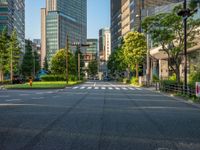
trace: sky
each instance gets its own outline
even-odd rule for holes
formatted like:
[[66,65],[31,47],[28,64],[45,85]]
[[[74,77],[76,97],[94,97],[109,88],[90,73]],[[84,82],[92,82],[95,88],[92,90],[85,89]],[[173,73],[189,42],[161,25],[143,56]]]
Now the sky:
[[[110,25],[110,0],[87,0],[87,25],[87,38],[98,38],[98,30],[104,27],[109,27]],[[41,23],[40,10],[41,8],[45,7],[45,0],[25,0],[25,23],[25,27],[26,31],[25,31],[27,40],[28,39],[34,39],[41,38],[40,33],[41,33],[40,28]]]

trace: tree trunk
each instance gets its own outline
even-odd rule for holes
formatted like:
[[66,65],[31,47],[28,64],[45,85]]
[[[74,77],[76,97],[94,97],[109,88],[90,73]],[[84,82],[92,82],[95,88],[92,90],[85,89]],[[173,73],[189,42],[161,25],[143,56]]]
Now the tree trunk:
[[128,64],[128,74],[127,77],[129,81],[130,79],[130,64]]
[[176,76],[176,80],[179,85],[180,83],[180,67],[176,65],[176,71],[175,72]]
[[139,76],[139,66],[140,65],[136,64],[136,77],[138,80]]

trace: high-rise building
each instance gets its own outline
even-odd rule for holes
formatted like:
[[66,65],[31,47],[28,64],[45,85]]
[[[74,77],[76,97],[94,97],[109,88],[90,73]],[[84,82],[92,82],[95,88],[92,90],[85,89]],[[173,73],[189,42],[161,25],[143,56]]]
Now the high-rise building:
[[0,0],[0,32],[2,32],[5,28],[8,30],[8,34],[11,34],[13,30],[16,30],[18,39],[20,44],[21,49],[22,47],[22,52],[24,52],[25,48],[25,0]]
[[104,29],[100,29],[99,32],[99,54],[100,62],[99,71],[103,73],[103,74],[107,76],[108,73],[107,68],[107,62],[111,53],[111,36],[110,29],[108,28],[102,28]]
[[[41,20],[42,18],[41,28],[42,32],[41,33],[41,41],[42,39],[41,46],[42,47],[41,54],[41,59],[42,57],[41,65],[43,66],[44,59],[46,56],[49,63],[51,59],[58,49],[65,48],[66,46],[66,38],[68,34],[70,44],[71,43],[73,43],[77,42],[82,43],[86,43],[87,31],[87,0],[46,0],[46,8],[41,9]],[[72,47],[69,48],[72,52],[75,49]]]
[[172,3],[183,1],[184,0],[111,0],[111,38],[112,44],[111,42],[112,51],[120,45],[121,43],[122,38],[129,32],[132,30],[135,30],[140,31],[140,16],[142,16],[143,17],[141,13],[140,12],[141,9],[146,9],[150,7],[160,6]]
[[96,60],[97,62],[99,57],[98,56],[99,53],[98,48],[98,39],[87,39],[87,45],[90,45],[85,49],[87,50],[83,53],[84,59],[84,68],[83,68],[85,71],[85,76],[88,77],[88,71],[87,73],[88,67],[88,66],[90,62]]

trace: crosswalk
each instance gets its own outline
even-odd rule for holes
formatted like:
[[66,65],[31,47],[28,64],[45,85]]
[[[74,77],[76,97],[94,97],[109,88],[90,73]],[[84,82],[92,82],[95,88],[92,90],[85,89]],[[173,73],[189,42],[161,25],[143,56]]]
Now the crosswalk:
[[122,90],[128,91],[126,90],[132,90],[132,91],[136,90],[140,91],[144,89],[140,88],[134,87],[115,87],[101,86],[103,87],[97,86],[78,86],[70,88],[73,90],[119,90],[117,91]]

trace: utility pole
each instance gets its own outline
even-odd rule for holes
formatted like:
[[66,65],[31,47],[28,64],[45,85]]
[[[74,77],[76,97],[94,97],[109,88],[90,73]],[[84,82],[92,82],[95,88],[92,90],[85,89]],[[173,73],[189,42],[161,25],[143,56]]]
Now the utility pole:
[[68,58],[69,47],[69,39],[67,34],[66,39],[66,82],[68,85],[69,79],[69,68],[68,70],[69,66],[69,62],[68,64],[69,59],[68,61],[69,57]]
[[[186,91],[187,85],[187,20],[188,16],[187,15],[183,18],[184,26],[184,62],[185,60],[184,65],[184,85]],[[184,0],[183,7],[183,8],[186,12],[187,6],[187,2],[188,1]]]
[[10,53],[11,57],[10,55],[10,73],[11,85],[13,82],[13,49],[11,47]]
[[78,78],[80,82],[80,45],[77,46],[78,50]]

